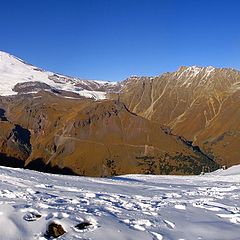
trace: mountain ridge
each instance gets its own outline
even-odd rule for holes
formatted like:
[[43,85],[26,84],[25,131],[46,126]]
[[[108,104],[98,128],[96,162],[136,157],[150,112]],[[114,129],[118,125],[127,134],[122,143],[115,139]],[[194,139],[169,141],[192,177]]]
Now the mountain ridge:
[[[237,123],[239,118],[237,109],[240,104],[238,100],[240,96],[240,71],[229,68],[222,68],[191,66],[183,66],[174,72],[168,72],[155,77],[144,77],[132,76],[120,83],[109,83],[78,79],[43,71],[31,65],[27,65],[23,62],[9,60],[8,54],[4,54],[8,60],[4,67],[4,63],[0,61],[0,77],[1,83],[11,82],[11,78],[16,83],[10,91],[14,95],[0,97],[2,102],[0,106],[5,112],[8,119],[12,119],[13,113],[15,118],[13,122],[30,131],[32,135],[31,140],[33,151],[25,161],[25,166],[38,159],[41,166],[48,165],[63,168],[77,169],[80,165],[82,170],[76,173],[97,176],[140,172],[144,171],[152,173],[183,173],[186,169],[186,173],[200,173],[200,168],[207,164],[214,166],[238,164],[240,156],[237,151],[237,144],[239,140]],[[168,139],[179,138],[180,143],[171,149],[167,145]],[[67,140],[66,146],[62,146],[58,151],[55,142],[62,133],[61,142]],[[156,136],[160,129],[168,129],[164,134],[160,134],[161,139],[157,140]],[[85,146],[86,152],[79,153],[80,146]],[[109,139],[113,141],[118,138],[116,146],[110,144]],[[56,132],[52,135],[47,136],[45,132],[52,132],[56,127]],[[126,159],[133,163],[132,167],[127,167]],[[145,136],[146,132],[152,133],[150,140]],[[78,117],[86,116],[86,119],[79,122]],[[58,109],[64,113],[59,115],[54,109]],[[122,110],[119,116],[119,107],[122,103]],[[41,138],[42,144],[43,148],[38,146]],[[99,147],[102,140],[104,147]],[[0,91],[5,88],[3,83]],[[92,147],[99,150],[91,151]],[[81,155],[83,160],[77,160]],[[26,125],[26,116],[29,121]],[[165,170],[159,168],[160,164]],[[203,160],[196,161],[199,157]],[[135,135],[139,134],[139,140]],[[122,139],[128,139],[126,143]],[[4,146],[10,143],[4,142]],[[158,146],[152,147],[158,142]],[[174,154],[168,154],[173,150]],[[133,126],[130,130],[128,126]],[[65,136],[66,132],[70,136]],[[5,151],[8,155],[10,151]],[[56,126],[51,123],[55,122]],[[31,75],[33,71],[35,75]],[[164,144],[160,144],[162,140]]]
[[[135,113],[148,119],[157,122],[170,128],[173,134],[184,137],[190,141],[195,145],[200,146],[204,152],[224,165],[238,164],[240,156],[237,152],[236,141],[234,137],[228,137],[227,145],[221,140],[225,136],[238,135],[239,128],[237,124],[240,119],[238,114],[240,90],[240,71],[229,68],[214,68],[210,67],[206,68],[192,67],[188,68],[181,68],[176,72],[164,74],[153,78],[145,77],[130,79],[122,88],[119,94],[112,94],[110,98],[119,100],[125,103],[128,108]],[[226,146],[223,149],[222,145]]]
[[[14,88],[16,84],[25,84],[29,82],[33,83],[40,82],[48,85],[48,89],[53,89],[61,91],[69,92],[77,94],[80,96],[92,97],[96,99],[101,99],[105,98],[105,90],[112,89],[116,88],[118,84],[114,82],[98,81],[85,80],[67,76],[59,74],[44,70],[27,63],[23,60],[12,55],[4,52],[0,52],[0,63],[1,81],[2,85],[0,91],[0,95],[11,95],[19,93]],[[34,88],[32,85],[32,92],[36,92],[40,88]]]

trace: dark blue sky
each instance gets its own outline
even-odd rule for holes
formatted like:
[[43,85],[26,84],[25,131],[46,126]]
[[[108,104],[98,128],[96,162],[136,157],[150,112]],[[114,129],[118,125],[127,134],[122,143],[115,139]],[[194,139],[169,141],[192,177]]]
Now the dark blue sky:
[[92,79],[117,80],[124,79],[130,75],[157,75],[166,71],[172,71],[183,65],[197,65],[204,66],[211,65],[219,67],[232,67],[240,69],[240,0],[234,0],[33,0],[2,0],[0,7],[0,49],[22,58],[31,63],[45,69],[71,75]]

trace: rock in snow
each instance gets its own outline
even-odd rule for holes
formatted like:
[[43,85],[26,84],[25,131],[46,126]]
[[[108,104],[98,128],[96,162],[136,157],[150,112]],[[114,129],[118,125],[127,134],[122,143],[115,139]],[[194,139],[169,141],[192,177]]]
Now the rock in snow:
[[29,240],[36,239],[42,240],[55,238],[62,239],[73,239],[104,240],[108,239],[123,240],[140,240],[181,239],[189,240],[198,239],[222,239],[230,240],[239,239],[240,231],[240,207],[239,203],[240,193],[240,166],[236,166],[226,170],[222,170],[202,176],[164,176],[142,175],[129,175],[110,178],[95,178],[53,175],[26,170],[0,167],[0,239],[14,240],[19,239]]
[[55,222],[51,222],[48,226],[47,231],[45,235],[46,238],[57,238],[61,236],[65,233],[65,231],[61,224],[59,224]]

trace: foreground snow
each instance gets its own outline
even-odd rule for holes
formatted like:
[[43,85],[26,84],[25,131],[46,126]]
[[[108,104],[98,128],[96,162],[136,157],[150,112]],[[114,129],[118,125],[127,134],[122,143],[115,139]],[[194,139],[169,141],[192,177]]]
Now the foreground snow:
[[[14,240],[23,239],[45,239],[44,235],[47,225],[52,221],[58,222],[63,226],[67,233],[57,239],[89,239],[104,240],[108,239],[121,240],[132,240],[187,239],[239,239],[240,233],[240,208],[239,204],[240,194],[240,166],[202,176],[185,177],[175,176],[154,176],[132,175],[118,177],[110,179],[106,179],[52,175],[25,170],[0,167],[0,239],[10,239]],[[81,231],[73,227],[84,221],[89,221],[92,225],[88,229]],[[29,221],[34,214],[42,216],[34,221]]]

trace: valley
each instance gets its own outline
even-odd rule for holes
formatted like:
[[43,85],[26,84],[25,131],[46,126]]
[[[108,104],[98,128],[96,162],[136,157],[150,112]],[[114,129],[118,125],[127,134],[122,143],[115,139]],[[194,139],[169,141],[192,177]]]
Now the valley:
[[203,171],[213,171],[223,165],[230,166],[239,163],[239,153],[238,149],[239,135],[238,121],[240,116],[238,109],[240,92],[238,86],[240,79],[240,72],[234,69],[206,67],[181,67],[176,72],[163,74],[155,77],[131,77],[121,82],[92,81],[74,78],[42,70],[29,64],[24,61],[1,51],[0,72],[0,79],[2,83],[0,95],[0,151],[2,158],[1,165],[23,167],[45,172],[60,173],[88,176],[110,176],[126,174],[199,174]]

